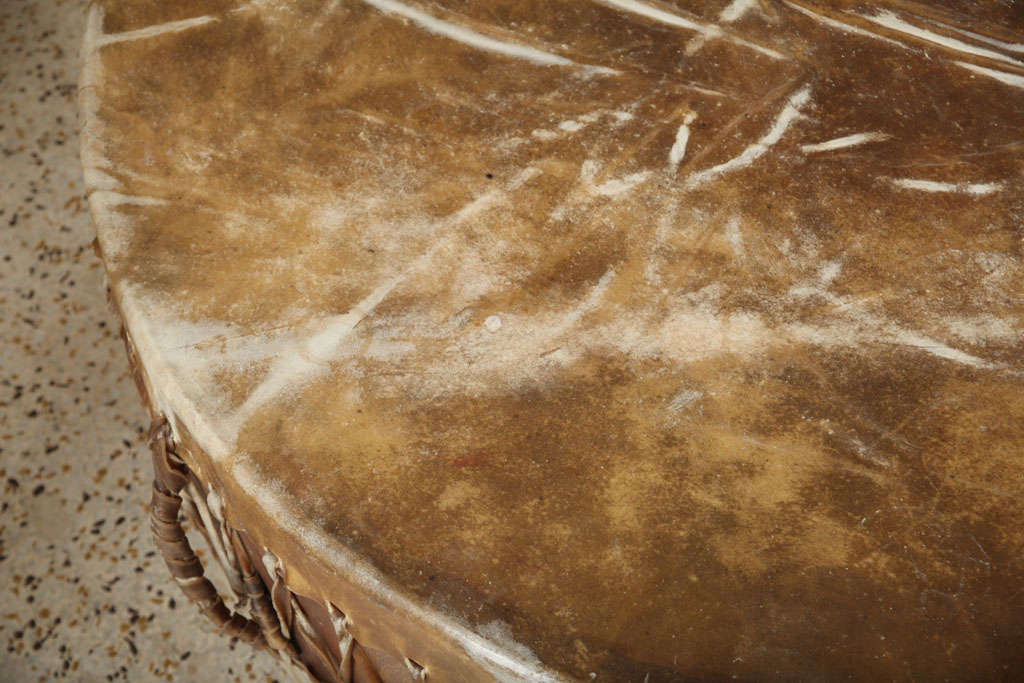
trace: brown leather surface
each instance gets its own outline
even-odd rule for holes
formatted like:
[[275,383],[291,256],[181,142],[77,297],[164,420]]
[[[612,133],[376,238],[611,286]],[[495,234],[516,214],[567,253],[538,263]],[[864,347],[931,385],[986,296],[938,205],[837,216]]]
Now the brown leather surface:
[[[983,677],[1024,675],[1024,111],[1024,16],[1018,6],[997,3],[819,2],[494,1],[100,2],[95,5],[83,79],[84,155],[104,260],[157,405],[187,437],[230,504],[321,599],[354,599],[358,576],[330,570],[333,547],[350,553],[414,606],[482,635],[515,660],[580,679],[650,681],[704,678],[938,678],[971,672]],[[407,651],[417,636],[391,637],[384,615],[370,646],[431,665],[429,653]],[[433,669],[484,680],[489,675],[469,655],[445,654]],[[440,653],[445,629],[418,638]]]

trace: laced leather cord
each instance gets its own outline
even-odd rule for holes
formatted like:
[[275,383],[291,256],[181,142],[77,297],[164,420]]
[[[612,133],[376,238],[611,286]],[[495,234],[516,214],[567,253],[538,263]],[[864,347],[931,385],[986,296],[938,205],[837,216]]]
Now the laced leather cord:
[[180,511],[182,500],[180,492],[189,482],[187,466],[174,451],[168,423],[162,415],[154,419],[149,436],[155,472],[150,519],[154,540],[172,576],[185,594],[215,626],[217,630],[242,640],[260,649],[268,648],[295,662],[300,662],[294,645],[281,634],[279,620],[262,583],[234,530],[229,531],[238,558],[247,596],[252,607],[253,619],[232,611],[226,606],[212,583],[205,577],[202,563],[195,554],[181,524]]

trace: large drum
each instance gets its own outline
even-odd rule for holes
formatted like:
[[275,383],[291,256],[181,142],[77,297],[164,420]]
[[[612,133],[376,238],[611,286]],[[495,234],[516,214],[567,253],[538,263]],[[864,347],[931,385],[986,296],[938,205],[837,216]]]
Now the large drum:
[[[1024,14],[1011,3],[809,0],[490,0],[97,0],[89,13],[81,91],[84,166],[100,249],[144,396],[154,416],[154,532],[174,577],[220,627],[276,652],[322,681],[590,681],[1015,678],[1024,674]],[[206,567],[197,559],[178,514],[190,515],[211,542]],[[219,591],[208,579],[218,562],[229,577]]]

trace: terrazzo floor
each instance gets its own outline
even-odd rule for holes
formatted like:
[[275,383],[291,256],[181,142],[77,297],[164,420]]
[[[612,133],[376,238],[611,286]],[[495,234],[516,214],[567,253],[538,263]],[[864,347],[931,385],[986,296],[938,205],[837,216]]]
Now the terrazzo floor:
[[78,153],[76,84],[85,0],[0,0],[0,399],[0,681],[147,681],[168,680],[211,681],[290,680],[292,676],[270,657],[214,633],[174,586],[150,539],[146,518],[151,476],[148,452],[143,437],[146,419],[131,379],[115,320],[105,301],[102,269],[91,248],[93,233],[84,196]]

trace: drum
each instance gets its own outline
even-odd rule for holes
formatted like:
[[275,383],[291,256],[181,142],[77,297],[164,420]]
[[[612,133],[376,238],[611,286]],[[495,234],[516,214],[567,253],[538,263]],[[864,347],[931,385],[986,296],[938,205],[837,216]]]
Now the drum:
[[[219,627],[329,681],[604,681],[1011,678],[1024,675],[1024,28],[1019,10],[1001,3],[822,0],[575,0],[464,2],[460,0],[96,0],[89,11],[80,96],[85,174],[103,262],[144,398],[154,417],[153,531],[173,577]],[[203,530],[229,581],[216,590],[183,531],[182,513]]]

